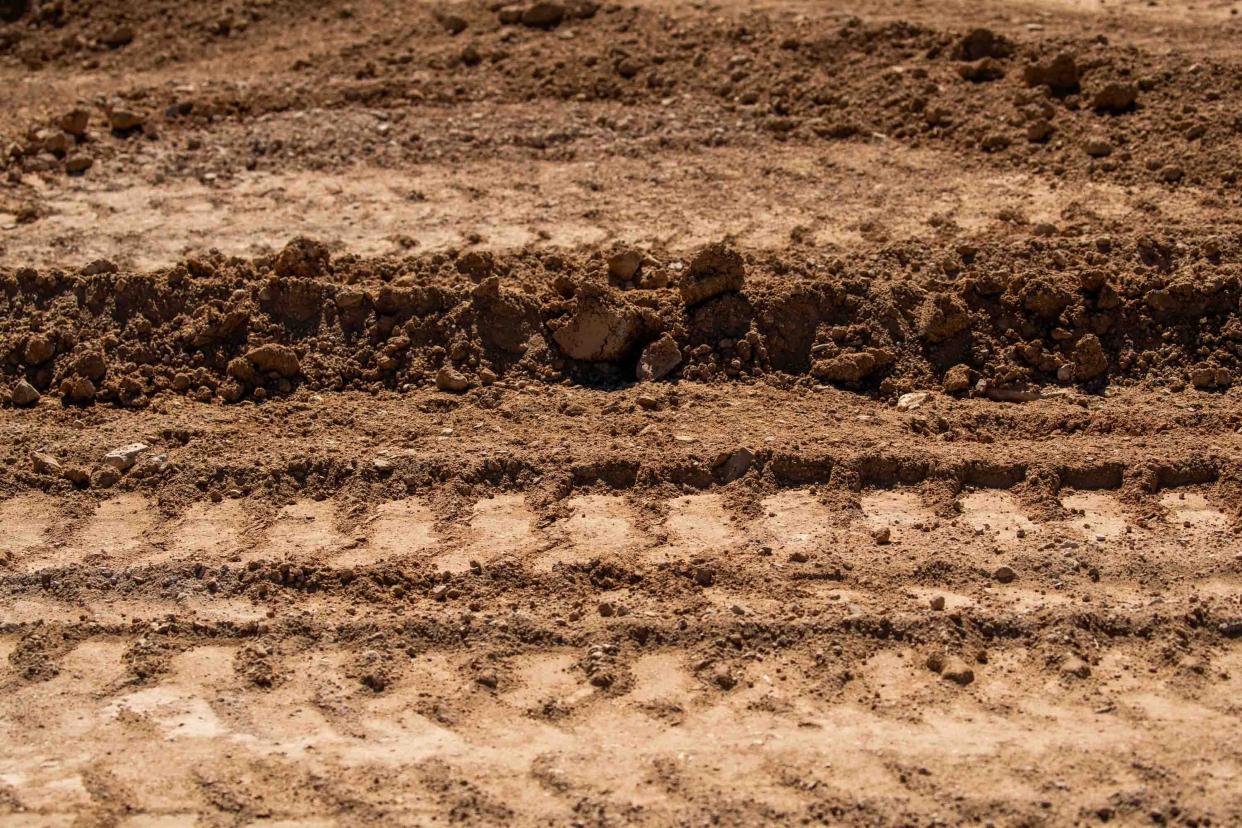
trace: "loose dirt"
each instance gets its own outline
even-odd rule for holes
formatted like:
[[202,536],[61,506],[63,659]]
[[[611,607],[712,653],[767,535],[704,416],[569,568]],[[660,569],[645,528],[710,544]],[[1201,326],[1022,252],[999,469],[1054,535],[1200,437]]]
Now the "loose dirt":
[[1236,824],[1242,817],[1242,119],[1239,9],[1229,3],[966,3],[646,2],[184,3],[0,0],[0,716],[0,822],[5,825],[650,824]]

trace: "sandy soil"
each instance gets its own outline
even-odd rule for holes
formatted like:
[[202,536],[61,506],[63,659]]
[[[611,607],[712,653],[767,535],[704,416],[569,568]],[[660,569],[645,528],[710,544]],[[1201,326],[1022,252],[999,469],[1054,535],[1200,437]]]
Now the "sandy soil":
[[0,0],[0,687],[0,826],[639,825],[1230,825],[1242,822],[1242,64],[1242,19],[1234,2],[894,2],[429,2]]

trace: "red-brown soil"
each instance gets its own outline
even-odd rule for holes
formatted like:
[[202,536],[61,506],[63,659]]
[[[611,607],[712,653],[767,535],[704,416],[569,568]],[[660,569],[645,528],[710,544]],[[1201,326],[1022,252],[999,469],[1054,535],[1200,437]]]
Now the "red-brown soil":
[[1242,820],[1242,500],[1242,21],[1231,2],[802,2],[388,2],[0,0],[0,730],[0,825],[889,825],[1236,824]]

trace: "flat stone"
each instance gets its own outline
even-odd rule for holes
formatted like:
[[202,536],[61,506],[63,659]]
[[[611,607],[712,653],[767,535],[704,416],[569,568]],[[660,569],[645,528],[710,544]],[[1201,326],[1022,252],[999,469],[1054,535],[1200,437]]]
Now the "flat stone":
[[119,471],[124,472],[133,466],[141,454],[150,448],[145,444],[141,443],[132,443],[108,452],[103,459],[103,463]]

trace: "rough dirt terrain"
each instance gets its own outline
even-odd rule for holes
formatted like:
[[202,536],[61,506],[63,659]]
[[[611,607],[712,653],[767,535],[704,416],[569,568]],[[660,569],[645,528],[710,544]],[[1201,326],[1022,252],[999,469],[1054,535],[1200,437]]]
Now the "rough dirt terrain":
[[0,0],[0,826],[362,825],[885,825],[1242,824],[1242,25],[1235,2],[1181,0],[565,2]]

